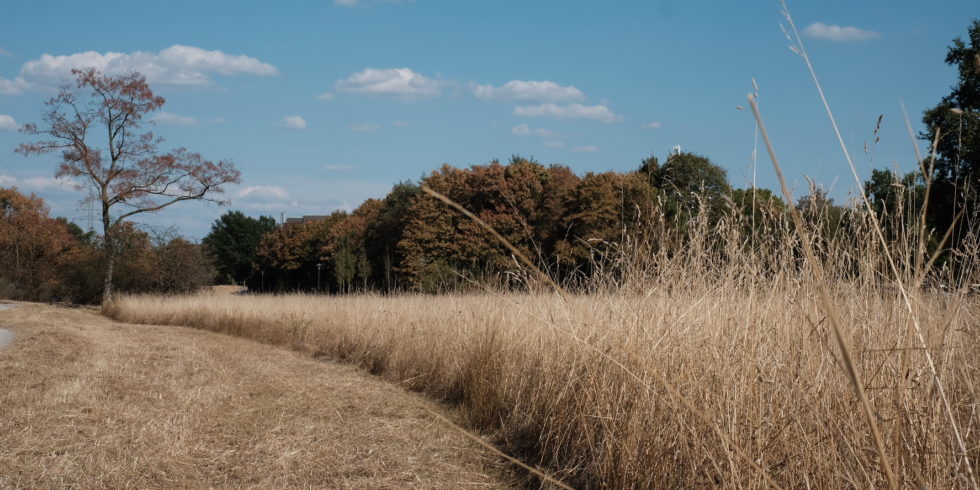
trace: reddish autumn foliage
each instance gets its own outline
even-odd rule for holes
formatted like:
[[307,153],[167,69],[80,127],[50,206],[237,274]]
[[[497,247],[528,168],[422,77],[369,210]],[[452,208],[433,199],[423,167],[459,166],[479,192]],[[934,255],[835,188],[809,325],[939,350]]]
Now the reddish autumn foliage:
[[181,201],[190,200],[204,200],[218,202],[213,196],[221,193],[223,184],[239,182],[240,174],[231,162],[223,161],[209,161],[183,148],[163,153],[158,147],[163,140],[142,129],[147,115],[162,107],[166,100],[154,94],[143,75],[136,73],[114,76],[105,75],[94,69],[76,70],[72,71],[77,78],[74,86],[66,86],[48,102],[42,125],[28,124],[23,128],[26,133],[48,138],[22,145],[16,150],[25,155],[59,152],[62,159],[55,176],[73,178],[80,189],[88,190],[88,198],[101,204],[101,218],[107,260],[104,286],[106,297],[111,296],[114,259],[117,253],[115,242],[116,229],[124,220],[139,213],[154,212]]
[[[702,210],[687,201],[690,196],[704,196],[707,212],[722,215],[736,211],[728,208],[726,173],[703,157],[684,153],[672,155],[662,167],[655,158],[648,158],[637,171],[625,172],[588,173],[582,178],[561,164],[548,166],[517,156],[505,164],[495,161],[462,169],[445,164],[420,182],[466,208],[557,281],[571,287],[584,284],[600,270],[610,272],[622,262],[625,253],[653,253],[684,242],[685,223]],[[452,210],[411,183],[400,183],[382,200],[369,200],[351,213],[336,212],[320,222],[288,224],[264,235],[256,253],[255,275],[248,281],[251,288],[286,290],[317,290],[329,292],[414,290],[428,292],[450,291],[490,285],[508,288],[527,288],[532,280],[510,250],[470,218]],[[668,190],[658,187],[658,181],[670,186]]]
[[27,196],[12,188],[0,188],[0,297],[48,301],[65,299],[67,288],[63,281],[65,267],[77,262],[81,254],[80,247],[63,222],[50,218],[48,209],[41,199],[34,195]]

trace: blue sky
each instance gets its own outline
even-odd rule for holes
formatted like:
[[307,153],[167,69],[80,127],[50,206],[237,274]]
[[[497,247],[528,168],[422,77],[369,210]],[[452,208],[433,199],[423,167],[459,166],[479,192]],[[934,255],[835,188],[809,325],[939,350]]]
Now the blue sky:
[[[315,2],[9,2],[0,8],[0,181],[46,198],[54,214],[80,221],[79,192],[53,180],[56,157],[25,157],[12,151],[27,138],[16,130],[20,124],[37,121],[54,89],[77,66],[95,66],[108,72],[141,70],[167,102],[153,129],[173,147],[183,146],[212,159],[232,159],[243,173],[242,185],[227,188],[230,208],[185,202],[141,220],[155,226],[174,225],[189,238],[203,237],[214,219],[229,208],[254,214],[297,216],[354,208],[367,198],[384,196],[395,181],[414,180],[444,163],[463,167],[521,154],[546,164],[563,163],[578,172],[634,169],[651,153],[663,159],[675,145],[707,156],[727,170],[733,186],[751,185],[754,123],[745,98],[757,79],[762,111],[788,177],[800,188],[809,175],[844,202],[855,187],[804,63],[790,48],[780,26],[787,26],[778,1],[659,1],[577,2],[542,0],[323,0]],[[874,167],[913,168],[914,155],[898,101],[903,99],[917,132],[921,113],[948,93],[956,72],[943,63],[947,46],[980,14],[975,1],[863,1],[789,2],[789,7],[863,177]],[[778,188],[768,159],[760,152],[757,185]],[[881,139],[872,155],[865,152],[879,114],[884,116]]]

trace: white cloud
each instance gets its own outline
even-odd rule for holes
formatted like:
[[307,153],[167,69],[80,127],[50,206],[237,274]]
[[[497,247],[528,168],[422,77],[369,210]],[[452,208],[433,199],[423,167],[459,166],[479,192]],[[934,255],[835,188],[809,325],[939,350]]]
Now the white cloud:
[[284,118],[280,124],[283,127],[290,129],[303,130],[307,129],[307,123],[305,119],[300,116],[296,115],[294,116],[289,116]]
[[349,129],[356,132],[367,133],[373,133],[378,132],[381,128],[380,124],[372,123],[365,123],[353,123],[349,125]]
[[409,122],[403,121],[395,121],[391,124],[396,127],[401,128],[409,127],[411,125]]
[[475,97],[485,100],[531,102],[566,102],[583,101],[586,97],[580,90],[573,86],[561,86],[551,81],[528,81],[512,80],[500,87],[495,87],[491,85],[474,85],[472,89]]
[[213,123],[218,124],[224,124],[228,121],[224,118],[219,116],[220,117],[214,117],[212,120]]
[[218,50],[207,50],[192,46],[174,45],[159,52],[136,51],[131,53],[108,52],[102,53],[91,51],[57,56],[46,54],[35,60],[29,61],[22,66],[18,78],[14,80],[0,79],[0,94],[31,88],[56,87],[65,81],[73,79],[72,69],[94,68],[108,75],[116,75],[133,71],[141,72],[151,84],[160,84],[190,86],[213,86],[212,74],[228,75],[245,74],[265,76],[278,75],[276,67],[255,58],[243,55],[230,55]]
[[516,135],[525,136],[531,136],[529,135],[538,136],[544,138],[558,138],[562,136],[558,133],[551,130],[540,128],[531,128],[527,123],[522,123],[512,128],[511,133]]
[[848,26],[828,25],[821,22],[817,22],[810,25],[803,30],[803,33],[812,38],[827,40],[838,42],[863,41],[880,37],[880,33],[874,31],[861,29],[856,27]]
[[551,117],[559,119],[586,119],[598,121],[604,123],[611,123],[621,121],[622,117],[616,114],[604,105],[600,105],[586,106],[579,103],[563,105],[558,105],[551,103],[537,105],[515,106],[513,114],[517,116],[530,117],[534,118],[541,117]]
[[330,171],[351,171],[355,170],[355,167],[351,165],[334,165],[326,165],[323,169]]
[[7,50],[0,48],[0,56],[4,56],[7,57],[12,56],[12,53]]
[[289,193],[283,188],[276,186],[248,186],[238,191],[237,196],[242,199],[266,201],[272,201],[277,200],[281,201],[290,199]]
[[654,130],[663,128],[662,127],[662,123],[658,121],[654,121],[646,123],[645,123],[641,126],[645,129],[652,129]]
[[60,191],[67,190],[72,191],[76,190],[76,184],[73,180],[66,178],[61,179],[48,177],[34,177],[21,180],[22,187],[26,189],[37,191]]
[[16,131],[20,129],[20,125],[16,123],[15,119],[11,116],[3,114],[0,114],[0,131]]
[[0,174],[0,186],[12,186],[16,184],[17,180],[15,177]]
[[152,120],[160,124],[182,126],[196,126],[198,123],[194,117],[183,116],[167,112],[161,112],[152,117]]
[[29,84],[24,79],[19,77],[13,80],[11,80],[0,77],[0,95],[17,95],[22,94],[25,90],[29,88]]
[[336,94],[329,92],[325,92],[321,94],[320,94],[315,97],[316,100],[328,101],[332,101],[336,98]]
[[[246,193],[246,200],[235,196],[235,207],[263,214],[271,213],[278,217],[280,212],[284,212],[286,217],[297,217],[305,215],[326,215],[335,210],[342,209],[350,211],[367,198],[382,198],[389,193],[392,187],[390,183],[384,184],[354,180],[350,178],[354,173],[337,172],[329,179],[312,179],[308,176],[292,175],[266,176],[267,182],[257,190]],[[236,196],[247,188],[235,191]],[[207,227],[200,234],[207,234]]]
[[591,145],[587,145],[585,146],[579,146],[572,149],[574,152],[589,153],[601,151],[599,147]]
[[545,147],[552,148],[563,148],[565,145],[565,143],[559,141],[547,140],[549,141],[545,141],[542,143]]
[[426,77],[408,68],[398,68],[382,69],[366,68],[366,69],[336,82],[335,87],[340,92],[358,94],[393,96],[405,99],[412,99],[431,98],[440,95],[444,83],[438,80]]

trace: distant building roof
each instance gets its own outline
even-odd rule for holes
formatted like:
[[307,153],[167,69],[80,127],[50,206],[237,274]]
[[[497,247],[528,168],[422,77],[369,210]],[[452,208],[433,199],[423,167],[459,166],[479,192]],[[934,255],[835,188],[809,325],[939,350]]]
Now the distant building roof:
[[286,224],[292,224],[296,223],[299,224],[305,224],[313,222],[317,222],[326,220],[329,217],[325,215],[305,215],[300,218],[286,218]]

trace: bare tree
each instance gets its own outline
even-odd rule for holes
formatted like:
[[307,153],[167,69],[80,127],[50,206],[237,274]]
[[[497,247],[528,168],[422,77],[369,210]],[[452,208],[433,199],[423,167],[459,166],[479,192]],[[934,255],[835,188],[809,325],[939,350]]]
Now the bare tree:
[[155,212],[181,201],[196,200],[220,203],[213,195],[222,193],[224,184],[240,182],[240,173],[231,162],[206,160],[182,147],[169,152],[162,152],[157,148],[163,140],[148,131],[142,132],[145,116],[163,106],[165,99],[153,93],[144,76],[136,72],[115,76],[105,75],[94,69],[71,70],[77,78],[75,84],[63,86],[58,94],[47,102],[48,109],[43,115],[43,125],[28,124],[22,129],[26,134],[41,135],[49,139],[22,144],[16,151],[25,155],[61,152],[61,161],[55,176],[73,178],[79,190],[88,190],[90,198],[100,203],[106,263],[103,300],[111,300],[114,260],[117,253],[115,230],[126,219],[140,213]]

